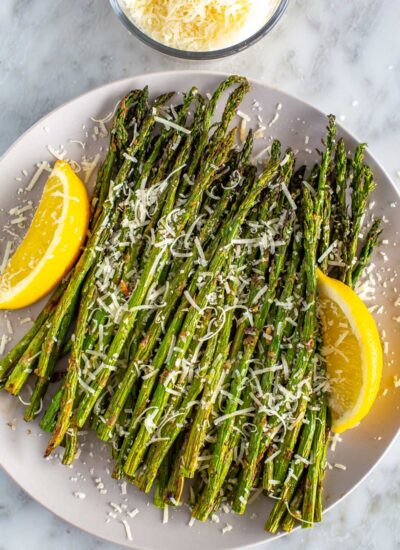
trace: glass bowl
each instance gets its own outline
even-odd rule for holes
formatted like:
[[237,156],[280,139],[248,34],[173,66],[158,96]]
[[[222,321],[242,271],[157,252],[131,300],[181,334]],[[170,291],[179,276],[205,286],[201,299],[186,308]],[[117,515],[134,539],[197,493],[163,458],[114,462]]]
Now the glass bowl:
[[275,11],[266,23],[254,34],[248,38],[234,45],[225,48],[208,51],[190,51],[177,49],[166,45],[153,39],[138,28],[128,16],[126,15],[121,6],[119,0],[110,0],[111,5],[118,18],[130,32],[144,43],[163,54],[188,60],[212,60],[230,56],[240,52],[248,48],[257,42],[270,32],[279,20],[287,8],[289,0],[280,0],[277,4]]

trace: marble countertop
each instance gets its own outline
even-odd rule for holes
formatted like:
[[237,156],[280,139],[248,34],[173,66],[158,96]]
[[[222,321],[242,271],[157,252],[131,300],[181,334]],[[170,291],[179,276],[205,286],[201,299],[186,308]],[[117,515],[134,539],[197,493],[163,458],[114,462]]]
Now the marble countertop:
[[[400,35],[398,29],[400,2],[391,0],[291,0],[288,12],[274,31],[256,46],[234,58],[210,63],[189,63],[167,58],[143,46],[123,29],[112,13],[107,0],[54,0],[48,3],[41,0],[1,0],[0,5],[0,155],[24,131],[43,115],[64,102],[92,88],[119,78],[146,72],[190,68],[242,73],[292,93],[312,103],[326,112],[335,112],[349,130],[369,143],[372,150],[399,186],[400,114]],[[323,524],[307,531],[299,531],[268,546],[277,550],[283,548],[336,549],[392,549],[400,547],[400,470],[398,466],[400,443],[398,439],[366,481],[325,516]],[[29,498],[5,473],[0,470],[0,550],[40,550],[78,548],[82,550],[117,548],[69,526]]]

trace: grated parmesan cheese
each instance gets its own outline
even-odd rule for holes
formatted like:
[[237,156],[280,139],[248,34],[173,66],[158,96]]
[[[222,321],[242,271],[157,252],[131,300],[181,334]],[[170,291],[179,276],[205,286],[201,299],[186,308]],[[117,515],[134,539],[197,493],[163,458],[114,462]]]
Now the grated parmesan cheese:
[[158,122],[168,128],[172,128],[176,130],[186,134],[189,135],[191,134],[191,131],[187,129],[182,126],[175,123],[164,118],[158,116],[154,116],[154,121]]
[[130,527],[128,523],[124,518],[121,522],[123,525],[125,529],[126,536],[129,541],[133,541]]
[[26,189],[28,191],[32,190],[35,185],[38,181],[44,171],[49,171],[50,167],[49,163],[46,161],[44,161],[39,164],[35,173],[30,181],[27,186]]
[[231,46],[245,40],[253,35],[268,21],[275,11],[277,6],[277,0],[121,0],[121,6],[129,18],[145,33],[157,41],[175,48],[188,51],[209,51]]
[[0,273],[1,275],[4,271],[8,262],[12,248],[13,243],[11,242],[13,241],[7,241],[3,257],[0,268]]
[[163,512],[163,519],[162,523],[164,524],[168,523],[169,517],[169,509],[167,503],[164,507]]
[[84,174],[84,182],[87,184],[90,180],[98,165],[100,160],[100,154],[96,154],[96,155],[92,161],[84,160],[82,162],[82,167]]

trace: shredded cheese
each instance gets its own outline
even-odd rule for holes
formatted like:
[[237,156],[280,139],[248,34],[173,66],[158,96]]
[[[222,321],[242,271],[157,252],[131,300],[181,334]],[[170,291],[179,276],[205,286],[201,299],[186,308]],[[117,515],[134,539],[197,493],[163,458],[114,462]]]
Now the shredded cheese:
[[133,541],[130,527],[128,523],[124,518],[121,522],[123,525],[125,529],[126,536],[129,541]]
[[1,275],[4,271],[8,262],[9,257],[12,249],[12,245],[13,245],[12,241],[7,241],[3,257],[2,262],[0,268],[0,273]]
[[142,31],[156,40],[171,47],[188,51],[208,51],[226,47],[236,44],[254,35],[270,18],[277,8],[277,0],[122,0],[121,4],[126,14]]
[[154,121],[158,122],[168,128],[172,128],[188,135],[191,134],[191,131],[184,127],[166,119],[158,116],[154,116]]
[[220,416],[214,420],[214,425],[216,426],[228,419],[238,416],[244,415],[247,416],[251,414],[254,410],[254,409],[255,408],[251,407],[249,408],[235,411],[235,412]]
[[100,154],[96,154],[96,155],[92,161],[84,160],[82,162],[82,166],[84,174],[84,182],[87,183],[89,182],[100,161]]
[[163,511],[163,524],[164,524],[168,523],[169,517],[169,513],[168,505],[165,505]]
[[50,167],[48,161],[44,161],[39,164],[37,170],[28,184],[26,188],[27,192],[28,191],[32,190],[35,185],[38,181],[44,171],[49,169]]

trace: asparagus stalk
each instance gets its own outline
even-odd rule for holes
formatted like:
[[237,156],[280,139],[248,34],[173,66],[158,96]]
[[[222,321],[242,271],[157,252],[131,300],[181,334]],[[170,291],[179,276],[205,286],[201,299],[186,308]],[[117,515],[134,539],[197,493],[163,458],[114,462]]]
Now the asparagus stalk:
[[312,448],[311,459],[312,459],[308,468],[305,483],[305,487],[302,514],[303,523],[302,526],[307,528],[311,527],[314,521],[316,498],[318,487],[318,481],[321,470],[321,460],[323,459],[324,449],[324,444],[326,425],[326,420],[327,404],[325,399],[323,399],[318,414],[319,421],[316,427]]
[[[209,153],[201,168],[185,209],[180,211],[174,222],[174,235],[179,234],[184,228],[189,220],[195,218],[200,206],[203,194],[209,185],[215,172],[225,162],[227,154],[231,147],[234,136],[233,130],[224,138],[229,124],[234,115],[239,104],[247,90],[246,85],[241,85],[232,93],[227,102],[222,119],[214,135],[218,135],[219,140]],[[148,290],[155,277],[164,267],[169,257],[169,247],[162,244],[165,240],[163,223],[157,232],[155,240],[157,244],[151,250],[149,256],[146,260],[138,283],[128,303],[129,310],[124,317],[111,344],[107,359],[107,365],[115,366],[127,339],[134,325],[137,315],[138,308],[142,305]],[[108,380],[110,371],[107,367],[101,372],[91,395],[86,395],[81,402],[77,413],[78,419],[78,425],[82,426]],[[164,206],[162,217],[168,219],[172,211],[179,178],[174,178],[174,182],[171,186],[170,191]],[[189,151],[193,136],[189,135],[186,142],[188,146],[181,155],[180,163],[185,156],[185,152]]]
[[40,426],[42,430],[49,433],[53,431],[56,425],[57,415],[59,411],[63,390],[61,386],[54,396],[43,417],[40,423]]
[[48,365],[47,370],[44,376],[38,375],[34,389],[31,397],[29,406],[27,406],[24,416],[24,420],[28,422],[33,420],[41,406],[42,400],[47,390],[56,365],[57,359],[65,341],[75,313],[78,300],[78,296],[75,296],[61,324],[56,345],[52,347],[52,350],[48,357]]
[[156,482],[154,494],[154,499],[153,499],[155,506],[162,509],[165,507],[164,496],[168,481],[169,477],[169,456],[167,455],[163,461],[159,469]]
[[282,521],[282,529],[287,532],[289,532],[293,530],[296,524],[296,520],[300,522],[302,518],[301,513],[301,508],[303,500],[304,494],[304,489],[302,481],[297,488],[295,493],[291,501],[289,506],[287,507],[287,511]]
[[[260,460],[260,450],[262,443],[267,410],[268,410],[267,403],[273,380],[273,372],[272,368],[279,356],[280,352],[281,343],[286,325],[287,312],[284,307],[279,307],[274,324],[275,328],[274,334],[271,342],[267,349],[266,371],[261,378],[260,385],[262,394],[257,396],[258,401],[262,405],[256,413],[253,422],[255,427],[251,434],[243,468],[240,475],[233,506],[234,511],[240,513],[244,513],[251,487],[255,477],[256,469]],[[300,261],[301,247],[300,243],[302,237],[300,233],[294,240],[290,261],[285,276],[285,284],[279,301],[286,304],[292,295],[296,279],[298,266]]]
[[223,464],[225,460],[224,450],[231,436],[234,424],[234,414],[237,410],[238,404],[237,400],[240,395],[252,356],[256,347],[270,309],[271,303],[274,298],[279,278],[285,262],[287,248],[290,241],[293,229],[293,220],[289,219],[283,230],[282,240],[284,244],[280,246],[275,256],[269,275],[268,287],[265,293],[259,310],[254,319],[254,326],[252,332],[243,340],[243,353],[238,361],[229,391],[231,395],[226,407],[226,417],[218,431],[217,440],[213,452],[210,468],[213,478],[209,480],[207,490],[201,496],[193,511],[193,516],[204,521],[211,511],[212,505],[222,480],[218,474],[223,470]]
[[[339,244],[340,248],[340,256],[344,266],[347,264],[347,244],[349,236],[349,229],[350,225],[348,212],[347,201],[348,167],[347,155],[344,141],[341,137],[338,142],[335,155],[334,164],[334,183],[335,187],[332,191],[333,211],[333,233]],[[345,277],[345,267],[341,267],[335,270],[342,281]]]
[[368,232],[365,243],[361,250],[359,257],[356,262],[353,269],[351,276],[351,286],[354,287],[360,278],[365,268],[369,263],[373,252],[378,243],[378,241],[382,231],[381,227],[382,219],[375,219],[371,227]]
[[307,412],[307,422],[303,426],[297,451],[297,458],[292,462],[290,471],[283,485],[280,499],[275,505],[266,523],[265,528],[269,532],[274,533],[278,530],[281,520],[288,508],[290,502],[294,494],[299,481],[310,455],[316,424],[316,414],[315,407],[310,407]]
[[26,349],[20,358],[13,371],[10,375],[5,385],[5,389],[10,393],[14,395],[18,395],[38,362],[39,355],[41,352],[43,341],[50,326],[51,318],[45,321],[30,341]]
[[[206,347],[192,382],[187,390],[179,408],[177,406],[171,413],[171,419],[161,431],[160,436],[163,440],[152,446],[148,454],[146,462],[144,485],[144,489],[147,493],[150,490],[160,465],[174,441],[181,431],[184,424],[194,405],[197,398],[203,390],[205,379],[212,364],[214,356],[218,360],[216,353],[219,336],[219,332],[215,331],[214,336],[208,339]],[[169,420],[169,415],[164,415],[165,421]],[[183,381],[181,392],[185,391]],[[224,298],[224,292],[220,293]]]
[[[197,182],[192,194],[192,200],[191,204],[197,209],[200,201],[201,195],[196,196],[196,192],[202,192],[202,185],[209,185],[210,177],[218,164],[223,163],[226,153],[227,146],[224,143],[222,147],[218,145],[211,151],[209,163],[206,161]],[[221,123],[218,128],[217,132],[222,138],[225,132],[238,104],[241,100],[245,92],[245,87],[241,85],[230,97],[227,103]],[[168,251],[162,251],[160,260],[157,254],[157,250],[152,249],[150,253],[149,259],[142,274],[142,282],[148,283],[149,279],[146,269],[152,271],[154,263],[157,260],[162,266],[166,262],[168,255]],[[100,376],[100,384],[97,385],[93,399],[89,399],[83,403],[78,414],[82,424],[99,391],[107,378],[107,372],[103,372],[104,376]],[[183,228],[190,217],[188,213],[191,209],[188,204],[182,220],[178,220],[177,233]],[[165,214],[171,210],[174,197],[174,193],[170,193],[164,209]],[[139,302],[143,300],[146,292],[142,292],[140,296],[132,296],[130,306],[135,302],[135,298]],[[126,329],[125,335],[120,333],[114,342],[121,346],[126,336]],[[228,150],[233,137],[232,131],[225,142],[228,144]],[[134,310],[130,315],[130,325],[133,325],[135,318]],[[147,290],[140,282],[135,290]],[[114,359],[118,355],[118,351],[113,350]],[[193,212],[194,217],[196,212]]]
[[125,159],[116,179],[114,186],[103,206],[102,212],[96,225],[96,231],[92,233],[84,250],[74,269],[67,288],[60,300],[55,311],[52,324],[43,345],[43,352],[40,357],[38,368],[38,376],[45,377],[50,367],[49,361],[57,342],[60,328],[73,302],[79,293],[82,284],[88,272],[99,256],[98,249],[102,247],[108,238],[109,232],[109,228],[113,226],[119,215],[119,211],[115,209],[115,205],[118,201],[125,181],[130,171],[133,158],[136,152],[140,149],[150,133],[154,125],[154,117],[151,115],[144,121],[142,130],[138,138],[136,138],[129,149],[130,158]]
[[33,325],[24,337],[20,341],[0,362],[0,382],[5,379],[10,370],[16,365],[26,351],[34,337],[35,337],[42,326],[46,323],[64,291],[68,280],[68,275],[55,291],[38,317]]
[[180,434],[177,439],[175,453],[173,456],[173,461],[170,475],[164,493],[164,503],[176,505],[181,501],[184,488],[185,478],[180,473],[181,456],[185,449],[187,444],[187,434]]
[[[190,273],[198,258],[198,248],[194,248],[191,255],[185,262],[172,282],[167,302],[164,308],[158,312],[151,325],[142,339],[134,356],[131,360],[123,380],[113,397],[107,410],[104,415],[106,423],[99,426],[98,433],[101,439],[106,440],[110,435],[132,387],[138,376],[138,365],[148,362],[157,340],[161,334],[163,325],[162,321],[169,318],[181,296]],[[228,189],[224,191],[222,198],[218,202],[215,210],[206,223],[199,235],[199,243],[204,248],[210,238],[215,232],[232,197],[232,191]],[[145,391],[143,395],[139,397],[138,402],[146,403],[149,391]],[[175,319],[174,326],[180,327],[179,320],[181,315],[177,314]],[[135,409],[134,418],[141,414],[142,410],[140,406]],[[153,369],[160,363],[159,355],[153,362]],[[145,384],[148,388],[152,387],[154,379]],[[194,292],[194,285],[189,289],[189,293]],[[173,336],[171,332],[166,339],[170,339]],[[203,271],[199,269],[199,274]]]
[[323,255],[328,248],[330,244],[331,240],[331,225],[330,227],[332,210],[331,195],[331,191],[329,187],[326,191],[326,194],[324,202],[323,215],[322,233],[321,238],[319,244],[320,256],[323,256],[323,258],[320,262],[320,269],[325,272],[327,272],[328,268],[329,255]]
[[95,282],[89,273],[88,283],[84,286],[83,299],[80,306],[77,322],[76,329],[73,340],[72,350],[69,362],[67,373],[63,383],[60,410],[54,430],[45,451],[45,457],[49,456],[54,449],[60,445],[67,431],[74,403],[76,391],[80,375],[82,356],[82,351],[86,330],[86,325],[90,312],[90,308],[95,292]]
[[122,99],[115,115],[110,133],[110,140],[108,152],[99,170],[91,202],[91,229],[93,229],[101,213],[102,207],[109,192],[110,183],[112,179],[116,174],[121,163],[121,154],[128,142],[129,137],[128,130],[130,123],[130,117],[132,108],[144,93],[148,98],[148,92],[146,88],[143,92],[140,90],[134,90]]
[[[201,310],[207,306],[209,293],[215,288],[218,275],[223,267],[229,254],[229,246],[231,242],[237,235],[246,216],[255,203],[262,190],[270,183],[271,177],[275,177],[276,167],[269,168],[259,177],[250,193],[245,197],[237,213],[229,224],[223,226],[221,230],[221,247],[210,263],[209,270],[213,277],[208,286],[201,288],[196,299],[197,307],[190,309],[177,342],[178,351],[173,353],[166,367],[165,376],[166,380],[173,377],[166,374],[173,372],[175,365],[178,365],[188,347],[194,327],[200,316]],[[146,447],[146,443],[152,434],[144,425],[139,432],[129,454],[124,468],[127,475],[133,475],[141,460]],[[169,384],[164,384],[163,376],[154,395],[151,406],[155,408],[157,414],[151,413],[153,422],[158,420],[168,400],[168,391]]]
[[329,407],[327,410],[326,429],[323,444],[323,449],[320,462],[320,467],[318,475],[318,482],[315,509],[314,522],[322,522],[322,516],[323,506],[322,502],[323,492],[323,481],[325,476],[326,462],[326,458],[328,447],[330,440],[331,418],[330,419]]
[[347,246],[346,283],[351,286],[352,284],[352,273],[356,260],[357,250],[360,230],[368,198],[375,186],[373,175],[371,169],[363,164],[365,145],[359,145],[356,150],[353,163],[353,176],[351,184],[352,188],[351,203],[351,220],[350,233]]
[[[92,389],[93,393],[84,395],[78,409],[78,425],[82,426],[90,413],[100,393],[107,383],[110,373],[109,366],[115,366],[135,323],[138,310],[144,302],[150,286],[166,264],[169,257],[168,245],[163,245],[165,238],[162,226],[157,232],[156,245],[152,248],[143,268],[142,272],[136,287],[128,303],[128,311],[124,316],[118,328],[107,355],[107,368],[102,370]],[[216,168],[225,162],[227,152],[231,147],[233,136],[232,132],[221,147],[211,156],[213,168],[206,168],[194,187],[185,210],[181,214],[174,224],[174,235],[179,234],[190,219],[194,219],[200,207],[201,200],[204,192],[211,180]],[[179,176],[174,181],[170,196],[164,207],[163,217],[168,217],[172,209]],[[178,162],[182,161],[181,157]]]

